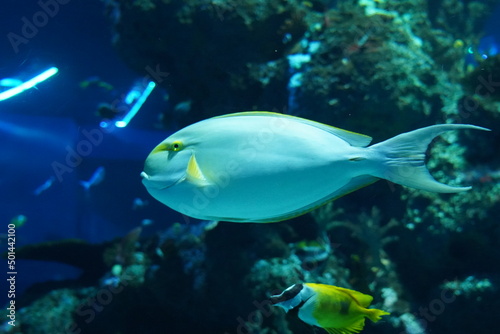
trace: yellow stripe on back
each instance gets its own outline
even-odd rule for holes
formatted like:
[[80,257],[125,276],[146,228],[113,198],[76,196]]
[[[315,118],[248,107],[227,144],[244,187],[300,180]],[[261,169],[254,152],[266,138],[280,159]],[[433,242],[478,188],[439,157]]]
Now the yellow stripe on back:
[[372,138],[366,135],[342,129],[325,124],[313,121],[299,117],[295,116],[277,113],[273,112],[261,111],[248,111],[246,112],[234,113],[220,116],[212,117],[215,118],[238,117],[239,116],[258,116],[277,117],[289,119],[297,121],[301,123],[316,127],[332,134],[344,140],[353,146],[360,147],[365,147],[371,142]]

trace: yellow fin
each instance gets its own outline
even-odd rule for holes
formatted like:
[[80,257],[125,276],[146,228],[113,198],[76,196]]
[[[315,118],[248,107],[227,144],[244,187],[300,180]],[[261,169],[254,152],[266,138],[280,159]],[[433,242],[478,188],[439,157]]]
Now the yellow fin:
[[364,318],[357,321],[355,322],[351,325],[344,328],[324,328],[328,333],[333,334],[351,334],[358,333],[363,330],[365,324],[365,320]]
[[343,292],[349,295],[357,301],[360,306],[365,307],[365,308],[369,306],[373,299],[373,297],[369,295],[353,290],[339,287],[333,287],[335,288],[339,291]]
[[194,154],[193,154],[190,159],[187,166],[186,172],[188,181],[193,183],[200,187],[202,186],[206,186],[212,184],[210,183],[202,172],[197,162]]
[[369,136],[346,130],[335,127],[325,124],[294,116],[279,113],[262,111],[250,111],[246,112],[235,113],[219,116],[213,117],[216,118],[232,117],[243,116],[259,116],[278,117],[292,119],[299,122],[321,129],[330,133],[344,140],[353,146],[360,147],[365,147],[371,142],[372,138]]
[[390,313],[382,310],[376,309],[367,309],[365,313],[368,318],[372,321],[374,322],[378,322],[381,318],[381,316],[388,315],[390,315]]
[[342,294],[346,295],[354,300],[358,304],[363,307],[367,308],[374,298],[372,296],[353,290],[335,286],[331,285],[312,283],[304,283],[309,286],[313,289],[322,293],[322,294],[331,296],[334,295]]

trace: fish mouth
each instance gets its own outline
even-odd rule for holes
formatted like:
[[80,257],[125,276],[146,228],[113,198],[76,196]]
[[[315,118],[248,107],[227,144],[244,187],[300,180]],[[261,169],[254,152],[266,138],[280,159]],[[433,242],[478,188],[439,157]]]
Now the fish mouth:
[[164,178],[156,176],[151,176],[146,173],[147,172],[141,172],[142,182],[146,187],[147,188],[153,188],[158,190],[162,190],[167,189],[177,184],[182,181],[182,178],[179,179],[174,181],[171,179]]
[[304,285],[300,284],[295,284],[284,291],[280,294],[278,295],[274,295],[270,297],[270,300],[273,305],[287,301],[288,301],[296,297],[301,291]]
[[156,190],[164,190],[172,187],[180,183],[186,179],[186,169],[189,163],[192,153],[190,150],[182,150],[171,156],[170,152],[165,151],[152,153],[147,157],[143,170],[141,174],[143,184],[147,189]]

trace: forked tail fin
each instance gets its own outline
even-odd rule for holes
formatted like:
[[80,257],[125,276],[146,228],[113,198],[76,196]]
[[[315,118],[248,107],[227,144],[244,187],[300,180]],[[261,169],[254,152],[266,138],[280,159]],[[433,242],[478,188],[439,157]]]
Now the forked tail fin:
[[380,319],[381,321],[381,316],[388,315],[390,315],[390,313],[382,310],[376,309],[366,309],[365,312],[367,317],[373,322],[378,322]]
[[434,125],[398,135],[383,142],[368,147],[376,152],[382,158],[382,169],[377,172],[381,175],[374,175],[405,186],[428,191],[442,193],[454,193],[468,190],[472,187],[455,187],[443,184],[435,180],[430,174],[425,164],[425,152],[432,139],[447,131],[462,129],[473,129],[489,131],[491,130],[478,126],[463,124],[444,124],[440,125]]

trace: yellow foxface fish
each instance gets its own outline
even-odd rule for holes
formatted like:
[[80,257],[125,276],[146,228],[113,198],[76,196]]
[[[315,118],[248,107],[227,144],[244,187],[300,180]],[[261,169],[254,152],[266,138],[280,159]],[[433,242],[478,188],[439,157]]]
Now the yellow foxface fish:
[[286,289],[279,295],[272,296],[270,300],[273,305],[281,307],[286,311],[297,308],[299,318],[308,324],[322,328],[331,334],[339,334],[358,333],[363,329],[366,317],[375,322],[381,319],[380,317],[390,313],[377,309],[367,309],[373,298],[371,296],[352,290],[329,285],[308,283],[296,284]]
[[219,220],[237,222],[271,222],[284,220],[303,214],[332,200],[381,179],[386,179],[402,185],[434,192],[453,193],[467,190],[471,187],[453,187],[437,182],[429,173],[424,163],[426,147],[433,138],[448,130],[465,129],[489,130],[478,126],[462,124],[448,124],[436,125],[401,134],[386,141],[367,147],[372,137],[355,133],[305,119],[271,112],[244,112],[211,118],[191,125],[178,131],[156,146],[147,158],[142,174],[143,183],[154,198],[185,215],[204,220]]

